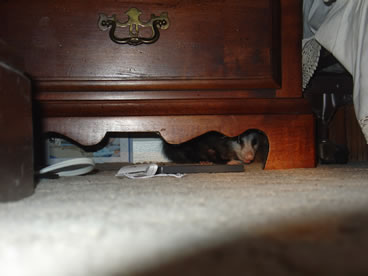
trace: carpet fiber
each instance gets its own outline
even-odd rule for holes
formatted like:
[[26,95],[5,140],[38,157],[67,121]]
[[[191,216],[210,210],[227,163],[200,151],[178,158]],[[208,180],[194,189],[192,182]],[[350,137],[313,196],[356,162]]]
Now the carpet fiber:
[[368,164],[361,163],[343,166],[320,166],[315,169],[302,169],[271,171],[263,171],[256,164],[246,167],[245,173],[191,174],[179,179],[168,177],[135,180],[115,178],[114,171],[100,171],[94,174],[76,177],[41,180],[33,196],[18,202],[0,204],[0,276],[30,275],[41,276],[105,275],[109,276],[126,275],[368,275],[367,249],[368,245]]

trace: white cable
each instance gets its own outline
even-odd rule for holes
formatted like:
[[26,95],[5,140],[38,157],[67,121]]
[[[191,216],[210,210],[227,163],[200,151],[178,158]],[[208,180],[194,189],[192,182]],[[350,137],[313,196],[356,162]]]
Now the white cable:
[[72,159],[57,163],[44,168],[39,171],[38,174],[40,175],[48,173],[53,173],[59,176],[74,176],[86,174],[90,172],[94,169],[95,165],[94,161],[92,159],[88,158],[74,158],[76,159]]

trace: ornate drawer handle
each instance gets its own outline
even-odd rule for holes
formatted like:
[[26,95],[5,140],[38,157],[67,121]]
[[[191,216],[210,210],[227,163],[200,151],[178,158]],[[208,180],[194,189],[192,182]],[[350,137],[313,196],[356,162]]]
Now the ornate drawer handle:
[[[112,41],[119,44],[127,44],[136,46],[142,44],[151,44],[155,42],[159,39],[160,35],[159,28],[163,30],[169,28],[169,20],[167,12],[162,12],[160,16],[156,16],[153,14],[151,14],[151,19],[147,22],[141,22],[139,18],[142,12],[135,8],[131,8],[125,13],[128,16],[128,20],[126,22],[122,23],[117,20],[115,13],[111,16],[107,16],[104,14],[99,14],[98,26],[100,30],[105,31],[110,29],[109,34]],[[121,38],[115,35],[116,27],[124,28],[129,27],[129,37]],[[139,27],[150,27],[152,30],[152,37],[139,37]]]

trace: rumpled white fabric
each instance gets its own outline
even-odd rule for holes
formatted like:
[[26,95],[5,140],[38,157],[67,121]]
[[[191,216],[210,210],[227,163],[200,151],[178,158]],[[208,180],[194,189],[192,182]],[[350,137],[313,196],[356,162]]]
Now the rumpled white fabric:
[[354,85],[353,96],[355,112],[363,133],[368,144],[368,54],[366,49],[368,49],[368,0],[337,0],[329,6],[323,0],[304,0],[303,4],[304,22],[304,39],[311,39],[315,38],[320,44],[333,54],[352,75],[354,80]]
[[303,3],[303,47],[306,41],[313,39],[315,34],[321,25],[324,21],[332,6],[330,3],[332,1],[323,0],[325,1],[319,0],[304,0]]

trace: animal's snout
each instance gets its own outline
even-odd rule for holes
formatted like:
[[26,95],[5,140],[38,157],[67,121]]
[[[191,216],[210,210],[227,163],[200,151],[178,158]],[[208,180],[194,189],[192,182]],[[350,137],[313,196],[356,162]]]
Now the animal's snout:
[[254,153],[250,152],[249,152],[245,154],[244,157],[243,162],[246,163],[251,163],[249,162],[253,161],[254,157]]

